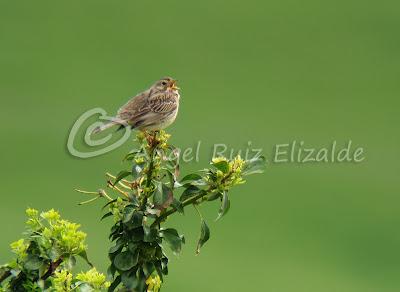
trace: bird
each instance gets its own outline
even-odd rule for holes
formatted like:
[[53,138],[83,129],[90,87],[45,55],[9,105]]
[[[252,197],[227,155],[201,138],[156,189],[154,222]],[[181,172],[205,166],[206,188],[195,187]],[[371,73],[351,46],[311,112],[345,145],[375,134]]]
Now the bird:
[[171,77],[164,77],[157,81],[148,89],[131,98],[128,102],[119,109],[116,116],[106,123],[95,128],[92,132],[92,134],[96,134],[114,126],[119,125],[119,129],[127,127],[141,131],[155,131],[164,129],[173,123],[176,119],[179,107],[180,94],[179,93],[180,88],[177,85],[177,80]]

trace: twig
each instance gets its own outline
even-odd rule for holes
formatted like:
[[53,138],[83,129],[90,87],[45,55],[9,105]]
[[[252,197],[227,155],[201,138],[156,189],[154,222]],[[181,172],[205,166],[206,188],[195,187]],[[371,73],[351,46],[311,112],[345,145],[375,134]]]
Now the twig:
[[78,205],[82,205],[93,202],[94,201],[98,199],[99,197],[100,199],[100,195],[96,196],[96,197],[89,200],[78,203]]
[[[134,182],[131,182],[127,180],[123,179],[120,179],[122,180],[118,182],[119,185],[126,189],[132,190],[132,187]],[[117,177],[109,173],[106,173],[106,176],[113,179],[117,179],[115,178]],[[130,187],[128,186],[123,183],[124,182],[128,184],[132,186]]]
[[[198,200],[202,198],[215,190],[216,189],[210,189],[207,191],[202,192],[197,195],[182,202],[182,207],[195,203]],[[164,213],[157,218],[151,225],[153,227],[159,224],[163,221],[169,216],[176,212],[177,210],[174,206],[173,208]]]
[[[200,192],[198,195],[188,199],[182,202],[182,207],[195,203],[197,200],[201,199],[205,196],[215,191],[217,189],[214,187],[210,187],[208,190]],[[174,206],[173,208],[167,211],[158,217],[151,225],[153,227],[160,224],[163,221],[169,216],[178,211],[177,210]],[[225,182],[233,173],[233,171],[230,171],[221,181],[221,183]],[[196,210],[199,211],[196,207],[195,205]],[[202,215],[199,212],[200,216]]]
[[110,201],[114,200],[109,196],[108,195],[103,189],[99,189],[99,191],[98,191],[100,195],[101,196],[106,198]]
[[90,191],[86,191],[78,189],[75,189],[75,191],[85,194],[87,194],[94,195],[92,194],[96,195],[100,195],[99,194],[98,190],[97,192]]
[[48,270],[47,271],[41,278],[43,280],[45,280],[51,276],[62,262],[64,261],[62,260],[64,259],[60,258],[56,261],[51,263]]
[[128,193],[125,192],[118,188],[117,186],[113,185],[114,184],[110,181],[109,180],[107,186],[110,188],[115,190],[127,198],[129,198],[129,197]]
[[112,201],[112,198],[109,196],[107,194],[104,190],[100,189],[96,192],[92,191],[86,191],[78,189],[76,189],[74,190],[80,193],[92,195],[96,195],[96,197],[92,199],[82,202],[81,202],[77,205],[81,205],[92,202],[96,200],[101,197],[103,197],[109,200],[110,201]]

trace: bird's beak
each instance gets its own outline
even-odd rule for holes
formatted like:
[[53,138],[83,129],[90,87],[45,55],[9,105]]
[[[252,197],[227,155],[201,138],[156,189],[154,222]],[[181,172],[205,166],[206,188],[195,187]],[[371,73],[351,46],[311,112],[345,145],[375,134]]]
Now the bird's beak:
[[175,90],[179,90],[180,89],[176,84],[177,80],[173,80],[175,81],[172,81],[169,87],[170,89]]

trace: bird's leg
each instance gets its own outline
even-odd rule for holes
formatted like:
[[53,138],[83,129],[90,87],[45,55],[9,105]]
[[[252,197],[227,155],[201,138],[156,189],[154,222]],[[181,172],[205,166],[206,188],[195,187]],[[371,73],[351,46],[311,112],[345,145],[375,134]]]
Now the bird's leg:
[[155,147],[158,142],[157,139],[157,136],[159,132],[160,131],[156,130],[153,132],[153,142]]
[[146,132],[148,131],[143,131],[143,132],[145,135],[148,145],[153,148],[156,146],[159,141],[157,140],[157,136],[159,133],[159,131],[157,130],[153,131]]
[[143,130],[143,133],[148,144],[150,145],[151,143],[151,137],[147,130]]

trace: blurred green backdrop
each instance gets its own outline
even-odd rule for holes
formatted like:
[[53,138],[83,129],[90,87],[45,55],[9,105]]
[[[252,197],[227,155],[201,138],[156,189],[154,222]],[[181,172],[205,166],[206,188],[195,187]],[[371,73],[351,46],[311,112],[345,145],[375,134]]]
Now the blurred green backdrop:
[[220,291],[373,292],[400,291],[400,198],[398,153],[399,149],[400,37],[400,6],[398,1],[322,1],[312,0],[230,1],[214,0],[192,1],[0,1],[1,193],[0,218],[1,224],[0,263],[11,258],[8,243],[19,238],[24,226],[24,209],[29,206],[41,209],[56,208],[69,220],[82,223],[82,229],[87,232],[91,260],[105,272],[107,265],[106,252],[109,246],[107,238],[110,222],[99,223],[100,204],[79,207],[76,203],[86,198],[72,190],[76,187],[94,190],[104,185],[103,172],[120,170],[122,156],[133,147],[131,142],[104,156],[83,160],[72,157],[65,148],[69,131],[76,118],[87,109],[100,106],[112,113],[131,96],[144,89],[161,76],[170,75],[179,79],[182,90],[181,110],[177,121],[169,130],[177,147],[189,147],[202,140],[201,162],[182,165],[185,170],[199,169],[207,165],[213,143],[225,143],[234,149],[245,148],[248,140],[262,149],[270,161],[275,144],[304,140],[308,146],[323,147],[335,140],[342,144],[351,139],[355,145],[364,147],[366,159],[362,163],[310,164],[269,164],[266,174],[251,177],[246,185],[236,188],[231,195],[232,210],[218,223],[213,222],[219,205],[212,204],[202,207],[213,234],[199,256],[195,256],[194,250],[199,231],[199,220],[193,210],[168,222],[186,234],[187,242],[181,257],[171,257],[170,274],[166,280],[165,291]]

